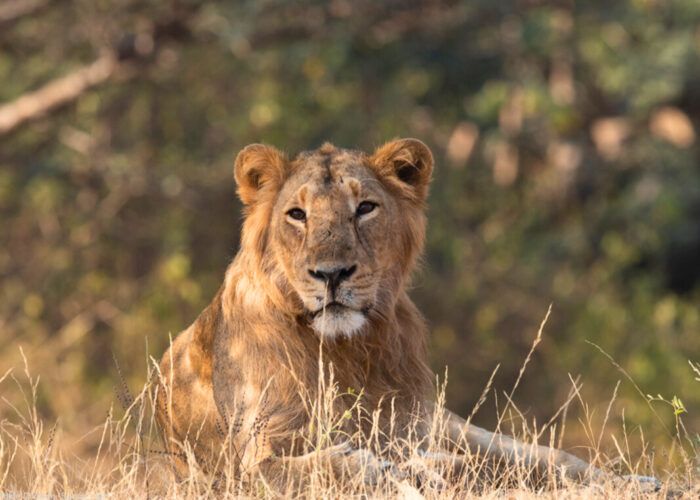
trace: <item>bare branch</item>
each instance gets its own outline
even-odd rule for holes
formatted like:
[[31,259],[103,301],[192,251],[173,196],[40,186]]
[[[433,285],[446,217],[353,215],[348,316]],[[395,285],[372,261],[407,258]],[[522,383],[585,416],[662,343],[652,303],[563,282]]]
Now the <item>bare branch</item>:
[[[436,25],[447,26],[456,19],[462,19],[464,13],[458,6],[425,0],[421,0],[404,9],[394,9],[391,4],[380,9],[375,2],[357,0],[347,12],[337,12],[321,8],[304,9],[295,4],[286,11],[277,13],[272,21],[268,15],[261,16],[265,23],[250,22],[252,29],[246,40],[249,51],[273,44],[314,38],[328,29],[328,23],[337,18],[349,17],[343,20],[353,26],[352,31],[359,33],[381,20],[381,29],[370,36],[380,43],[385,43],[407,32]],[[57,79],[39,89],[0,106],[0,136],[7,134],[23,123],[45,114],[75,100],[85,91],[108,80],[119,66],[127,60],[152,61],[159,44],[164,39],[184,41],[193,34],[191,30],[193,15],[198,10],[199,4],[185,9],[181,9],[171,18],[154,26],[150,31],[125,35],[110,54],[104,56],[68,75]],[[51,4],[51,0],[7,0],[0,4],[0,21],[13,18],[45,5]]]
[[0,135],[6,134],[22,123],[42,115],[51,110],[74,100],[86,90],[107,80],[113,73],[118,64],[112,55],[106,55],[68,75],[50,82],[36,91],[21,96],[15,100],[0,106]]
[[0,23],[8,22],[32,13],[46,6],[50,3],[49,0],[7,0],[7,1],[0,3]]
[[10,102],[0,105],[0,136],[7,134],[22,124],[45,114],[75,100],[88,89],[106,82],[125,61],[151,61],[158,42],[167,39],[183,40],[190,34],[186,24],[175,18],[156,25],[151,31],[125,35],[113,50],[70,74],[54,80],[35,91],[27,93]]

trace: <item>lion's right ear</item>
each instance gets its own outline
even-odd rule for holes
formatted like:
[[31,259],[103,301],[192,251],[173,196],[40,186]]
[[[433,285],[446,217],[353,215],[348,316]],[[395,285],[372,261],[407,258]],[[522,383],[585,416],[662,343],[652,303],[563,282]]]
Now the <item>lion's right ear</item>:
[[271,146],[260,144],[251,144],[243,149],[237,156],[234,169],[234,176],[238,187],[237,192],[242,202],[247,205],[253,205],[260,197],[260,193],[264,190],[279,188],[283,182],[288,162],[283,152]]

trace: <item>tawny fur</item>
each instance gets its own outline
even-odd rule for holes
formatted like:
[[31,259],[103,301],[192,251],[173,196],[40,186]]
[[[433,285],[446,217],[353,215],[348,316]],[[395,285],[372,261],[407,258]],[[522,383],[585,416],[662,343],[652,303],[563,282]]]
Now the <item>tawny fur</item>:
[[[319,379],[329,380],[331,370],[338,387],[350,393],[334,400],[338,415],[357,403],[357,393],[369,415],[379,410],[379,426],[385,435],[402,433],[417,409],[428,422],[432,413],[424,399],[432,376],[427,363],[428,328],[406,293],[406,286],[423,246],[425,231],[424,205],[433,167],[433,156],[424,144],[411,138],[387,142],[371,155],[326,144],[315,151],[302,153],[291,161],[272,146],[250,145],[238,155],[234,169],[239,195],[246,207],[240,251],[229,267],[217,296],[189,328],[178,335],[160,363],[161,378],[158,419],[170,450],[179,453],[178,443],[189,442],[205,469],[211,469],[223,447],[235,454],[236,466],[243,471],[262,470],[271,475],[304,471],[318,455],[303,457],[312,417],[309,403],[318,399]],[[534,449],[470,425],[455,415],[445,411],[448,438],[456,443],[466,437],[465,449],[512,460],[523,458],[545,469],[550,460],[567,467],[569,476],[580,477],[589,470],[589,465],[568,454],[542,447]],[[332,462],[347,465],[358,461],[367,470],[367,456],[361,459],[344,444],[340,440],[329,444],[327,452]],[[370,418],[345,420],[345,435],[369,434]],[[324,272],[340,269],[343,280],[320,279]],[[271,457],[288,457],[271,468]],[[331,327],[324,326],[324,317],[333,319]],[[187,465],[180,459],[178,465],[182,471]]]
[[[197,455],[214,457],[221,446],[222,433],[234,420],[239,423],[234,438],[244,466],[249,468],[272,454],[281,455],[302,445],[292,442],[293,436],[309,426],[308,402],[317,399],[320,354],[332,369],[337,386],[362,395],[362,404],[371,411],[385,404],[388,419],[393,404],[394,414],[407,418],[414,403],[423,398],[430,379],[427,357],[428,332],[425,323],[404,290],[410,271],[422,248],[425,224],[423,205],[433,161],[426,147],[417,141],[397,141],[381,148],[372,156],[324,145],[317,152],[303,153],[291,162],[272,147],[253,145],[240,152],[235,169],[239,195],[246,205],[246,218],[243,225],[241,249],[229,267],[219,293],[191,327],[178,335],[160,365],[162,379],[169,390],[161,398],[159,421],[169,440],[190,440]],[[311,327],[308,313],[294,286],[293,262],[303,251],[311,264],[343,258],[359,268],[353,279],[374,282],[365,324],[355,336],[326,339]],[[281,244],[289,239],[280,226],[288,224],[282,209],[286,200],[279,200],[283,185],[293,178],[308,191],[308,184],[333,184],[330,189],[305,196],[320,202],[314,215],[315,230],[301,235],[298,245]],[[363,185],[379,203],[382,218],[366,231],[353,220],[355,207],[361,200]],[[254,419],[265,419],[265,444],[250,439]],[[412,185],[401,181],[397,175],[400,168],[415,169]],[[356,395],[337,399],[338,412],[352,408]],[[346,194],[339,207],[337,193]],[[355,233],[355,241],[348,241],[350,233]]]

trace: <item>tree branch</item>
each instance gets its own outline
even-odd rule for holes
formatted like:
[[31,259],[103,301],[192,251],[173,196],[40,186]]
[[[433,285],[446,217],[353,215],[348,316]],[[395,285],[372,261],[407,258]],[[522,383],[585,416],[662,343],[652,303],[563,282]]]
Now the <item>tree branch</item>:
[[[295,5],[288,9],[275,8],[275,16],[267,15],[260,16],[265,23],[250,23],[253,28],[247,39],[250,49],[255,50],[271,44],[313,38],[328,30],[328,25],[336,18],[353,26],[351,30],[357,33],[365,31],[372,26],[370,36],[382,43],[395,39],[409,32],[432,26],[448,26],[463,18],[465,14],[458,4],[429,0],[419,0],[402,9],[397,9],[391,1],[386,5],[368,0],[356,0],[357,4],[348,4],[348,12],[334,12],[325,8],[305,9]],[[0,136],[7,134],[25,122],[45,114],[76,99],[87,90],[108,80],[122,63],[131,60],[150,60],[163,39],[185,40],[192,34],[190,28],[192,16],[200,6],[194,6],[177,12],[172,18],[154,26],[151,31],[125,35],[110,53],[66,76],[56,79],[39,89],[0,106]],[[3,18],[3,10],[18,15],[23,5],[27,13],[30,5],[36,8],[48,4],[50,0],[11,0],[0,5],[0,23]]]
[[107,55],[99,58],[92,63],[68,75],[50,82],[38,90],[22,96],[11,102],[0,106],[0,135],[6,134],[25,121],[33,119],[75,99],[86,90],[107,80],[113,73],[118,64],[112,55]]
[[113,50],[70,74],[53,80],[37,90],[23,95],[10,102],[0,105],[0,136],[7,134],[25,122],[36,118],[73,101],[90,88],[106,82],[125,61],[145,60],[152,56],[155,51],[157,43],[165,39],[183,39],[190,35],[188,27],[177,19],[171,19],[154,27],[151,31],[125,35]]
[[46,6],[50,3],[49,0],[8,0],[0,4],[0,24],[11,21],[36,11]]

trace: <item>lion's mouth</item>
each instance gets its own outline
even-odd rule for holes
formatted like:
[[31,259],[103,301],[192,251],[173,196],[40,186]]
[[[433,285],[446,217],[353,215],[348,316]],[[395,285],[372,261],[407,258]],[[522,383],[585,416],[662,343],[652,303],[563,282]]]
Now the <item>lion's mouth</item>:
[[327,314],[334,314],[339,313],[343,311],[355,311],[367,316],[372,309],[371,305],[357,309],[346,305],[337,301],[334,301],[327,304],[323,307],[315,311],[311,311],[309,314],[312,320],[325,312]]
[[351,309],[347,306],[337,301],[333,301],[325,305],[324,307],[312,312],[311,315],[312,318],[316,318],[319,315],[324,313],[329,313],[331,314],[340,312],[344,310]]

